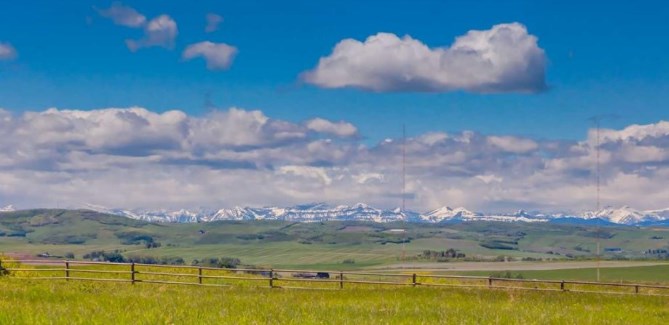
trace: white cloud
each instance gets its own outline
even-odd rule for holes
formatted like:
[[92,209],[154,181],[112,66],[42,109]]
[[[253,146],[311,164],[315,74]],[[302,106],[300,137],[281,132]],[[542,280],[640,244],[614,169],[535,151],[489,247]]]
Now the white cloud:
[[190,60],[199,57],[204,58],[208,69],[213,70],[227,69],[231,64],[238,51],[236,47],[223,43],[215,43],[206,41],[189,45],[184,51],[182,55],[183,59]]
[[97,10],[100,15],[107,18],[111,19],[115,24],[128,27],[135,28],[139,28],[144,26],[146,22],[146,17],[138,12],[133,8],[125,6],[118,2],[114,2],[110,8]]
[[5,60],[11,60],[15,59],[18,55],[18,54],[16,50],[11,44],[7,43],[0,42],[0,61]]
[[487,174],[485,175],[479,175],[475,176],[476,178],[480,180],[486,184],[495,183],[500,183],[504,180],[501,178],[491,174]]
[[502,150],[507,152],[518,153],[523,153],[528,152],[534,150],[538,148],[538,144],[534,141],[530,139],[516,137],[510,136],[491,136],[486,140],[492,145]]
[[328,185],[332,184],[332,178],[329,176],[324,168],[313,167],[309,166],[283,166],[278,169],[278,174],[287,175],[291,174],[309,179],[316,180],[323,183],[324,185]]
[[[243,205],[293,204],[324,200],[334,204],[349,204],[361,201],[384,207],[398,206],[402,177],[402,140],[383,141],[375,145],[367,144],[363,137],[354,136],[342,141],[327,139],[340,130],[327,123],[346,125],[350,122],[300,123],[270,118],[261,111],[235,108],[194,117],[177,110],[157,113],[140,107],[91,110],[87,111],[54,109],[19,114],[0,109],[0,202],[25,207],[68,205],[89,202],[116,207],[176,208],[206,206],[215,208]],[[592,208],[595,197],[596,154],[591,139],[558,142],[500,135],[490,136],[466,131],[458,133],[429,133],[406,139],[406,170],[409,208],[421,211],[444,205],[464,206],[472,210],[511,211],[519,208],[576,211]],[[666,150],[669,136],[661,130],[666,121],[653,124],[633,126],[619,130],[609,130],[600,148],[602,203],[608,205],[631,205],[641,209],[664,207],[669,191],[669,154]],[[358,135],[351,129],[340,135]]]
[[473,30],[462,36],[458,37],[450,47],[429,48],[426,44],[407,35],[401,38],[391,33],[379,33],[369,37],[363,42],[352,39],[346,39],[339,42],[330,55],[321,58],[318,64],[314,69],[303,74],[302,78],[307,82],[325,88],[351,87],[384,92],[418,91],[437,92],[445,92],[459,90],[488,93],[511,92],[537,92],[545,89],[545,78],[546,58],[543,50],[537,45],[537,37],[529,34],[524,26],[518,23],[494,25],[490,30]]
[[141,48],[146,47],[158,46],[170,49],[174,47],[175,40],[178,34],[178,30],[176,22],[168,15],[161,15],[149,21],[144,27],[144,38],[137,40],[126,40],[126,44],[129,49],[134,52]]
[[352,175],[353,179],[359,184],[364,184],[374,182],[383,182],[384,178],[383,174],[377,173],[363,173],[356,175]]
[[306,122],[306,127],[311,130],[321,133],[325,133],[334,135],[340,137],[349,137],[357,135],[357,128],[352,124],[344,121],[334,122],[325,119],[319,118],[315,118]]
[[[621,130],[600,129],[600,142],[616,142],[620,141],[625,142],[636,142],[647,139],[654,138],[660,138],[669,136],[669,122],[665,121],[661,121],[657,123],[645,125],[630,125]],[[594,144],[596,140],[596,130],[594,129],[589,131],[589,140]]]
[[207,24],[205,28],[205,32],[210,33],[218,30],[219,26],[223,21],[223,17],[217,14],[213,13],[208,13],[206,16],[206,20]]

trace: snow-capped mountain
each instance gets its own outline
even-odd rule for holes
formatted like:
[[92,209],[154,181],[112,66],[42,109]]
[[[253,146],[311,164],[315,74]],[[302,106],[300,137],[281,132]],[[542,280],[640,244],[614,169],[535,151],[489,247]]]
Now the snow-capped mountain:
[[461,221],[468,220],[474,220],[482,215],[470,211],[466,209],[461,207],[453,209],[453,208],[446,206],[431,211],[423,215],[424,221],[431,222],[439,222],[461,220]]
[[[666,220],[669,215],[666,210],[646,211],[642,211],[634,209],[628,206],[624,206],[620,208],[607,207],[598,211],[585,212],[582,217],[586,219],[591,219],[598,218],[613,223],[617,224],[634,225],[644,223],[650,223],[658,221]],[[665,211],[665,215],[664,217],[660,215],[661,211]]]
[[208,216],[212,215],[212,211],[203,209],[197,210],[189,210],[183,209],[175,211],[162,210],[148,210],[144,209],[134,210],[112,209],[97,205],[87,204],[84,206],[88,209],[103,213],[111,214],[149,222],[160,222],[183,223],[192,223],[206,221]]
[[546,214],[539,212],[528,212],[524,210],[520,210],[514,213],[483,213],[473,212],[462,207],[452,208],[447,206],[424,213],[419,213],[398,208],[394,209],[378,209],[363,203],[352,205],[329,206],[325,202],[287,207],[239,207],[215,210],[203,209],[188,210],[184,209],[172,211],[166,210],[134,210],[112,209],[87,204],[87,208],[101,212],[152,222],[190,223],[229,220],[276,220],[302,222],[341,221],[355,221],[388,222],[398,221],[432,223],[489,221],[506,222],[544,222],[567,223],[599,224],[642,225],[669,224],[669,209],[642,211],[625,206],[617,209],[609,208],[578,214]]
[[7,205],[7,206],[0,208],[0,212],[11,212],[16,210],[14,206],[12,205]]
[[331,207],[323,203],[318,204],[300,205],[284,208],[273,207],[257,208],[242,208],[238,207],[231,209],[224,209],[220,210],[214,215],[209,218],[204,218],[208,221],[229,220],[277,220],[307,222],[332,221],[347,221],[351,220],[380,222],[403,221],[418,221],[420,218],[419,214],[408,211],[402,211],[398,209],[392,210],[385,210],[377,209],[362,203],[351,206],[343,206]]

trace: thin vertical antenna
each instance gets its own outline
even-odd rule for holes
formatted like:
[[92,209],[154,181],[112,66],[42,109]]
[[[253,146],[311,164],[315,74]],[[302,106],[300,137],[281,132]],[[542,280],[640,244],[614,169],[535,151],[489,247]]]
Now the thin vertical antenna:
[[596,184],[597,188],[596,201],[596,211],[600,211],[600,123],[599,119],[596,119],[596,175]]
[[[600,211],[600,174],[600,120],[598,116],[595,120],[596,126],[596,213]],[[600,280],[600,262],[601,258],[600,249],[600,244],[601,240],[600,238],[601,234],[598,226],[597,245],[597,270],[596,279],[598,283]]]
[[212,95],[211,91],[206,91],[208,92],[205,92],[204,104],[204,108],[206,111],[206,113],[210,113],[216,109],[216,106],[212,100]]
[[[406,209],[406,126],[407,125],[403,124],[402,129],[403,129],[402,152],[402,213],[405,213]],[[402,253],[401,260],[405,260],[406,250],[406,228],[403,233],[404,233],[404,239],[402,243]]]
[[403,124],[403,132],[402,153],[402,211],[406,211],[406,126],[407,125]]

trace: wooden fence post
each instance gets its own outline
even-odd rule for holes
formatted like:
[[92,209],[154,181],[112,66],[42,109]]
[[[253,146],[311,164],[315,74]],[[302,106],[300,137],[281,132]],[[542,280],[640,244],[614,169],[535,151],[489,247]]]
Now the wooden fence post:
[[489,277],[488,280],[488,286],[489,288],[492,287],[493,283],[493,281],[492,277]]
[[135,273],[135,263],[133,263],[135,262],[131,263],[131,282],[134,286],[136,280],[135,275],[136,271]]
[[273,288],[274,287],[273,282],[274,277],[274,273],[273,268],[272,270],[271,268],[269,276],[270,274],[269,284],[270,288]]
[[417,277],[416,273],[413,273],[412,278],[412,283],[413,287],[415,287],[417,283]]
[[198,267],[198,282],[201,286],[202,282],[203,279],[202,278],[202,267]]
[[66,281],[69,281],[70,274],[69,269],[69,262],[67,259],[65,262],[65,273]]
[[340,281],[339,286],[340,284],[340,289],[343,289],[344,285],[344,276],[343,272],[340,272]]
[[565,282],[563,279],[560,284],[560,288],[563,292],[565,289]]
[[639,292],[639,285],[636,285],[635,288],[635,293],[638,294]]

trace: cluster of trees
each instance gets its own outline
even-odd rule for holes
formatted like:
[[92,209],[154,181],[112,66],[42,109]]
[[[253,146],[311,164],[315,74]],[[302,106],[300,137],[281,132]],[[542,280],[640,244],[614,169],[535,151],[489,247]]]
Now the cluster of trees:
[[444,251],[424,250],[420,256],[421,258],[435,260],[439,261],[457,258],[465,258],[466,256],[464,253],[456,251],[455,249],[450,248]]
[[[169,265],[185,265],[186,263],[182,257],[167,257],[139,256],[135,255],[131,256],[124,256],[120,250],[116,250],[109,252],[102,250],[94,251],[83,255],[83,259],[98,261],[122,263],[137,263],[146,264]],[[208,258],[195,259],[191,262],[191,265],[196,266],[223,268],[235,268],[242,264],[241,263],[240,259],[231,257],[206,257]],[[66,257],[71,259],[75,257],[73,254],[71,257],[67,256]]]
[[135,232],[119,232],[115,233],[116,237],[120,239],[123,245],[136,245],[143,244],[148,249],[161,247],[163,245],[159,242],[157,242],[151,235]]
[[98,251],[93,251],[89,253],[83,255],[83,258],[86,259],[96,261],[102,261],[120,263],[126,262],[126,258],[122,255],[120,250],[115,250],[111,252],[107,252],[103,250]]
[[209,258],[197,259],[192,261],[191,265],[198,266],[210,267],[223,268],[235,268],[241,264],[240,259],[231,257],[223,257],[219,258],[211,257],[207,257]]
[[158,248],[162,246],[163,245],[159,242],[155,242],[151,241],[153,242],[147,242],[145,243],[145,247],[148,249],[154,248]]
[[644,252],[645,255],[653,255],[660,258],[669,258],[669,250],[665,249],[649,249]]
[[518,243],[517,240],[511,239],[507,239],[499,238],[497,239],[487,239],[478,244],[481,246],[490,249],[512,250],[516,250],[519,248],[517,247]]
[[185,265],[185,260],[180,257],[162,257],[158,258],[151,256],[130,256],[126,258],[126,262],[133,263],[147,264],[170,265]]

